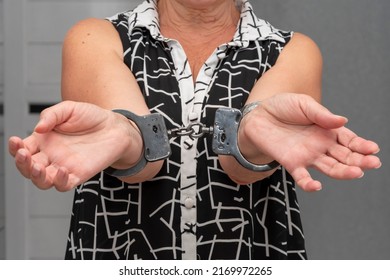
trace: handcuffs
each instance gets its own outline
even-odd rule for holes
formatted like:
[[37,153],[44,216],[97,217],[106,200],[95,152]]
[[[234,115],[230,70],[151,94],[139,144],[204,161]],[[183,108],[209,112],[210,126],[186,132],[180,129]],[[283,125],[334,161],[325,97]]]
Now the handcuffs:
[[[218,155],[228,155],[232,156],[244,167],[252,171],[263,172],[271,170],[279,166],[278,161],[273,161],[267,164],[256,164],[249,161],[242,155],[238,146],[238,130],[241,119],[248,113],[260,104],[260,102],[256,102],[246,105],[242,110],[231,108],[218,108],[215,114],[214,124],[211,128],[199,123],[194,123],[185,128],[167,130],[163,117],[159,113],[154,113],[147,115],[139,116],[129,111],[119,109],[113,111],[123,115],[128,119],[134,122],[139,129],[143,140],[144,149],[143,154],[140,159],[135,165],[128,169],[115,169],[111,167],[106,168],[103,172],[116,177],[124,177],[134,175],[142,170],[148,162],[152,162],[168,158],[171,154],[171,150],[169,140],[171,138],[187,135],[194,138],[198,138],[206,134],[212,134],[212,151]],[[198,132],[193,128],[198,126]]]

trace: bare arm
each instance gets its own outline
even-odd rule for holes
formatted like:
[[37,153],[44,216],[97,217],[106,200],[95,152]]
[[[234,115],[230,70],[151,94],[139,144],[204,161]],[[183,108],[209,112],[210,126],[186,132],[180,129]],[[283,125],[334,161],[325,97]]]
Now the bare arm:
[[[144,115],[150,113],[147,107],[138,85],[133,75],[127,66],[123,63],[123,48],[118,33],[110,22],[105,20],[89,19],[80,22],[69,31],[66,37],[63,48],[62,79],[62,98],[65,100],[71,100],[91,103],[110,110],[118,108],[128,110],[139,115]],[[134,160],[139,158],[143,148],[140,137],[137,139],[137,144],[125,149],[122,157],[111,166],[118,168],[128,168]],[[152,177],[158,172],[163,162],[151,163],[144,170],[135,176],[127,178],[121,179],[128,182],[136,182],[143,181]]]
[[[247,100],[247,104],[257,101],[262,101],[275,95],[281,93],[291,92],[307,94],[320,101],[321,94],[322,57],[318,48],[314,42],[309,38],[301,34],[294,34],[291,40],[286,46],[280,55],[275,65],[261,77],[252,90]],[[236,161],[232,157],[224,156],[220,158],[221,165],[234,181],[241,184],[250,183],[262,179],[271,175],[275,170],[267,172],[253,172],[244,168]],[[249,161],[257,163],[268,163],[275,159],[267,155],[249,150],[241,133],[239,136],[240,149],[242,153]],[[256,149],[254,146],[250,148]],[[241,180],[245,177],[245,181]]]
[[[140,115],[148,114],[149,112],[135,78],[123,61],[123,53],[121,41],[113,25],[109,21],[94,19],[89,19],[80,22],[69,31],[65,39],[63,49],[62,90],[62,97],[64,101],[42,112],[40,121],[35,128],[34,133],[27,138],[11,137],[9,141],[9,151],[15,158],[15,163],[21,174],[30,179],[39,188],[46,189],[54,186],[61,191],[68,190],[88,179],[96,173],[109,166],[120,169],[125,169],[135,165],[143,152],[143,143],[137,127],[121,115],[110,111],[114,109],[125,109]],[[131,177],[120,178],[124,181],[131,183],[141,182],[154,177],[162,165],[162,161],[149,164],[139,173]]]
[[[238,136],[240,149],[243,155],[250,161],[257,163],[266,163],[277,159],[293,176],[296,181],[303,189],[311,191],[321,189],[320,182],[313,180],[306,169],[313,166],[329,176],[340,179],[349,179],[361,177],[363,173],[362,169],[380,167],[379,159],[370,155],[378,151],[378,147],[375,143],[362,139],[344,127],[347,120],[343,117],[335,115],[319,104],[321,97],[322,58],[319,49],[311,39],[301,34],[295,34],[280,55],[274,67],[264,74],[259,80],[249,96],[247,104],[259,100],[263,103],[242,119]],[[239,184],[251,183],[271,175],[274,171],[262,173],[252,172],[242,167],[231,157],[220,157],[221,165],[230,177]],[[349,144],[355,141],[354,148]],[[343,158],[349,158],[347,163]]]

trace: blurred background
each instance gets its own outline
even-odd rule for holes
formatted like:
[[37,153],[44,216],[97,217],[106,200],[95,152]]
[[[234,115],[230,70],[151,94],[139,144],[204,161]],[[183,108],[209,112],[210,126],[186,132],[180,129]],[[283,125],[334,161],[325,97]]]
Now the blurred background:
[[[348,126],[362,136],[377,141],[381,147],[382,169],[368,172],[363,179],[352,181],[338,181],[327,178],[313,171],[313,176],[322,180],[324,187],[320,193],[311,194],[298,191],[309,259],[390,259],[390,184],[388,164],[390,157],[390,125],[390,54],[390,1],[386,0],[251,0],[258,16],[270,22],[277,28],[297,31],[308,35],[315,40],[322,50],[324,59],[323,104],[336,113],[349,117]],[[61,44],[67,30],[79,20],[89,17],[106,17],[122,11],[134,8],[141,0],[0,0],[0,139],[2,144],[0,148],[0,259],[63,259],[72,203],[73,192],[39,191],[19,175],[7,151],[7,138],[12,135],[24,136],[30,133],[42,108],[60,101]]]

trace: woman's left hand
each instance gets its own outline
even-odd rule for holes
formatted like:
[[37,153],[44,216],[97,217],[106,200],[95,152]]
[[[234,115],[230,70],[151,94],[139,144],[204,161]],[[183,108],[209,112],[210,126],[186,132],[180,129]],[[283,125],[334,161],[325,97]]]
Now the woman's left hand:
[[256,108],[244,117],[240,125],[239,141],[241,151],[245,157],[252,160],[265,155],[274,159],[284,166],[301,188],[307,191],[321,190],[321,183],[313,179],[307,169],[312,167],[332,178],[341,179],[351,179],[363,177],[365,169],[379,168],[382,164],[375,154],[379,152],[378,144],[360,137],[346,127],[347,118],[333,114],[323,106],[307,95],[301,94],[278,94],[265,100]]

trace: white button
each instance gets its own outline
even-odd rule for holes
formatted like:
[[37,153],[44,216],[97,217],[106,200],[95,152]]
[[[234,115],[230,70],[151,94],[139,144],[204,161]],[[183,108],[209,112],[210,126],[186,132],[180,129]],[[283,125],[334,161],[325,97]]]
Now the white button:
[[193,199],[189,197],[185,199],[184,204],[187,209],[189,209],[193,208],[195,204],[194,199]]
[[205,74],[210,77],[212,77],[213,73],[214,73],[214,69],[210,68],[208,68],[205,70]]
[[226,57],[226,53],[225,52],[221,52],[217,54],[217,57],[221,60],[225,58]]

